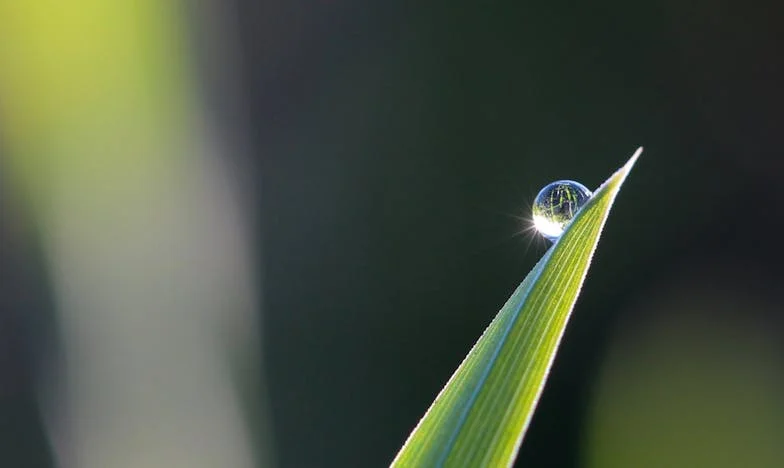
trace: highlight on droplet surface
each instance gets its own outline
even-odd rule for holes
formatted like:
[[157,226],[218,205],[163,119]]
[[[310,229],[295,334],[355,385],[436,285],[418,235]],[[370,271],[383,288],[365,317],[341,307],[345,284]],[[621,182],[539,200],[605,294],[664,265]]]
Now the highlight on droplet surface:
[[549,240],[553,242],[559,238],[568,224],[574,217],[579,210],[592,196],[592,192],[582,184],[569,180],[559,180],[546,185],[537,195],[534,201],[532,209],[533,221],[536,230]]

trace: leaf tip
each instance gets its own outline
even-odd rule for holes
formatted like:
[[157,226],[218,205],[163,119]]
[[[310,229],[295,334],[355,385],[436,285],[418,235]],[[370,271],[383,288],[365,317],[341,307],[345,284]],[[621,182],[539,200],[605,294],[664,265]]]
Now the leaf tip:
[[611,180],[616,179],[617,181],[615,186],[619,188],[633,167],[643,151],[643,147],[641,145],[633,154],[625,164],[609,179],[604,183],[606,184]]
[[643,147],[641,145],[634,153],[625,165],[625,168],[627,172],[628,172],[635,163],[643,151]]
[[641,145],[633,154],[625,164],[621,167],[594,192],[594,195],[605,188],[613,187],[612,190],[617,191],[620,187],[643,151],[643,147]]

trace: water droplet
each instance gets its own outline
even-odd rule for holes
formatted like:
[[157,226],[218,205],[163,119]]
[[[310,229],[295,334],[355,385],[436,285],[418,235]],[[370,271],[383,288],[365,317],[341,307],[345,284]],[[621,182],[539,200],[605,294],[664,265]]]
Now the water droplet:
[[577,182],[569,180],[559,180],[544,187],[537,195],[534,201],[532,210],[534,226],[547,239],[553,241],[557,240],[563,232],[565,228],[578,211],[592,196],[592,192],[583,185]]

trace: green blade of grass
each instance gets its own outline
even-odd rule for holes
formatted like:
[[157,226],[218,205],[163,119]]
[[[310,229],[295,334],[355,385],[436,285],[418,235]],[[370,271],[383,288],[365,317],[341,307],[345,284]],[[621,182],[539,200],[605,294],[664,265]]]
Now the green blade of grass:
[[610,209],[622,184],[641,152],[640,147],[626,164],[609,178],[578,213],[562,235],[534,267],[502,308],[442,390],[410,436],[392,463],[394,467],[473,466],[508,466],[513,462],[538,401],[574,304],[578,296]]

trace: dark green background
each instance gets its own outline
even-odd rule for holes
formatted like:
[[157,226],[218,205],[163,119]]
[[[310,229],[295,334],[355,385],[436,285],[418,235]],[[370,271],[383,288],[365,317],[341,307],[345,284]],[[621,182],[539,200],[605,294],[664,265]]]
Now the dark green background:
[[[528,205],[541,186],[555,179],[573,178],[595,188],[641,144],[647,149],[618,199],[519,460],[523,466],[575,466],[579,459],[580,434],[591,385],[622,307],[654,293],[650,287],[694,265],[720,262],[743,270],[756,267],[772,285],[781,284],[779,228],[783,220],[779,142],[784,74],[778,39],[780,27],[773,9],[702,1],[689,3],[593,2],[571,5],[548,2],[460,2],[384,5],[350,2],[243,9],[262,180],[266,342],[275,423],[283,466],[379,466],[389,461],[445,381],[503,302],[545,249],[544,241],[517,236],[523,225],[509,215],[528,216]],[[296,26],[275,36],[280,42],[254,40],[273,23]]]
[[[784,115],[784,62],[779,5],[697,2],[490,2],[236,1],[249,122],[247,127],[258,172],[263,282],[264,348],[277,455],[282,467],[385,466],[489,321],[547,247],[539,237],[521,233],[531,200],[543,184],[568,177],[595,189],[642,144],[646,149],[616,202],[538,410],[519,456],[518,466],[580,466],[591,397],[604,360],[621,323],[648,320],[626,314],[636,304],[655,303],[661,293],[674,285],[685,294],[698,287],[756,296],[773,310],[783,309],[775,291],[781,284],[784,161],[780,150]],[[29,362],[0,360],[7,381],[23,382],[1,402],[3,448],[26,458],[43,450],[27,382]],[[0,347],[14,356],[36,354],[16,332],[28,326],[18,317],[0,331]],[[738,308],[735,317],[760,323],[781,339],[782,313],[762,315]]]

